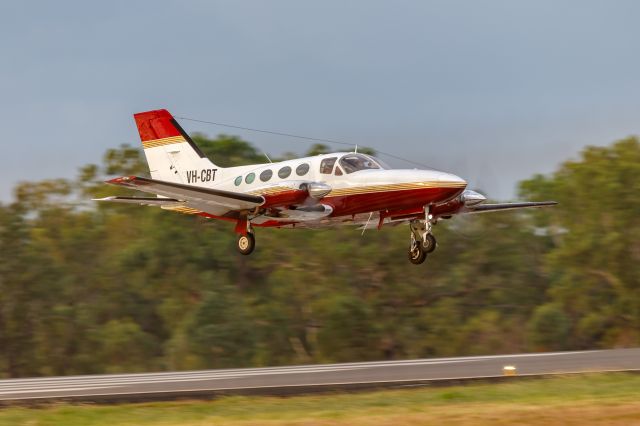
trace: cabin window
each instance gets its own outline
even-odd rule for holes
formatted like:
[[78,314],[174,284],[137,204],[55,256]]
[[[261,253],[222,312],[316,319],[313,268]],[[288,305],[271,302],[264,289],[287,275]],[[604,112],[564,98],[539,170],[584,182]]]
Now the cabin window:
[[235,180],[234,182],[236,186],[239,186],[242,182],[242,176],[238,176]]
[[336,162],[337,158],[338,157],[330,157],[332,158],[327,158],[323,159],[320,165],[320,173],[325,174],[330,174],[333,172],[333,168]]
[[273,171],[269,169],[262,171],[260,175],[260,180],[264,182],[270,180],[273,175]]
[[363,170],[370,169],[380,169],[381,167],[373,160],[365,155],[359,154],[354,153],[343,156],[340,160],[340,164],[344,170],[347,174]]
[[289,177],[292,171],[291,167],[287,166],[283,167],[278,171],[278,176],[282,179]]
[[304,163],[297,166],[296,170],[296,174],[299,176],[302,176],[307,174],[310,168],[309,164],[308,163]]
[[334,172],[336,176],[342,176],[343,174],[342,170],[341,170],[340,166],[337,166],[336,164],[335,171],[336,172]]
[[249,173],[245,178],[245,183],[250,184],[255,180],[255,173]]

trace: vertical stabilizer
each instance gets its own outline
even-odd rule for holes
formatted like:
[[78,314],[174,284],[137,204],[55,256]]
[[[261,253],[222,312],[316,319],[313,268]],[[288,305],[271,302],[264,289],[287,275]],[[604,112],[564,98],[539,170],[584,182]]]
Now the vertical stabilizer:
[[214,182],[217,168],[203,153],[167,110],[162,109],[134,114],[134,118],[138,129],[152,178],[165,181],[192,184]]

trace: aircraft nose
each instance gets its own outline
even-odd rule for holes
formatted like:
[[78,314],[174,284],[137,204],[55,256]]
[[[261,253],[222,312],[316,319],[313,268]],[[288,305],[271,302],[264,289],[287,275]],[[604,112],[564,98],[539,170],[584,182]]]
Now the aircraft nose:
[[467,183],[465,180],[458,176],[450,173],[441,173],[438,179],[440,181],[453,183],[462,184],[466,185]]

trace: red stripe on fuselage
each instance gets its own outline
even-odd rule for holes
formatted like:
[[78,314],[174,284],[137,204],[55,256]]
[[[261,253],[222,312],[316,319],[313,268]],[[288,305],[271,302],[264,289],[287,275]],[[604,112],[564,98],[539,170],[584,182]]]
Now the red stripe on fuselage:
[[[433,210],[438,214],[447,213],[448,209],[455,210],[459,209],[460,205],[452,200],[462,192],[465,188],[425,188],[422,189],[381,192],[350,195],[324,198],[318,201],[323,204],[331,205],[334,210],[331,217],[349,216],[353,214],[368,213],[374,211],[389,211],[384,217],[395,217],[402,218],[423,217],[424,206],[430,204],[444,204],[445,209],[438,209],[438,205]],[[280,227],[297,223],[295,221],[283,222],[273,220],[253,225],[260,227]]]
[[429,204],[438,204],[446,202],[459,195],[465,188],[439,188],[428,188],[382,192],[357,194],[323,198],[320,202],[331,206],[334,210],[331,216],[333,217],[363,213],[374,211],[399,210],[415,208],[419,208]]
[[262,207],[269,208],[269,207],[282,206],[303,203],[309,196],[308,191],[298,190],[287,190],[272,194],[260,194],[264,197],[265,201]]

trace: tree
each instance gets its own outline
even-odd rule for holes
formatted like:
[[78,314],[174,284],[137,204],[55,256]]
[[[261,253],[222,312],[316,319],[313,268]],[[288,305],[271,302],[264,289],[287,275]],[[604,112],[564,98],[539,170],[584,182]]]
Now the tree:
[[550,303],[538,307],[534,312],[528,324],[528,333],[531,344],[534,349],[546,351],[567,349],[568,339],[571,329],[571,324],[570,320],[563,310],[562,307],[556,304]]
[[[573,347],[591,347],[603,345],[635,345],[640,343],[640,270],[636,267],[640,257],[640,223],[637,218],[640,210],[640,195],[634,183],[640,181],[640,143],[635,136],[618,141],[609,147],[586,147],[579,160],[565,162],[551,177],[537,176],[521,183],[521,194],[531,199],[556,199],[561,205],[547,214],[538,216],[537,224],[552,236],[556,244],[546,257],[546,266],[553,277],[547,296],[568,315],[574,331],[568,344]],[[594,333],[590,326],[595,326],[598,331]]]
[[194,141],[206,156],[215,164],[222,167],[227,167],[251,164],[262,163],[266,161],[264,154],[258,151],[249,143],[236,136],[232,136],[221,134],[214,139],[209,138],[201,134],[194,134],[192,137]]
[[193,352],[200,357],[202,367],[207,368],[236,367],[250,365],[255,346],[250,319],[244,311],[241,299],[235,297],[233,286],[224,286],[206,294],[203,300],[194,313],[193,317],[188,326],[188,332]]
[[[104,185],[103,180],[114,175],[148,174],[143,151],[126,145],[107,151],[101,163],[81,168],[76,179],[57,179],[17,184],[15,202],[0,205],[0,376],[6,377],[309,363],[566,349],[638,345],[640,330],[640,239],[640,195],[633,184],[640,179],[640,142],[630,137],[607,147],[587,147],[578,159],[564,163],[554,174],[525,180],[520,186],[521,196],[532,200],[555,199],[561,204],[553,209],[476,215],[439,222],[435,229],[440,245],[423,267],[410,267],[405,260],[408,228],[388,226],[362,234],[353,228],[339,228],[331,231],[260,229],[260,248],[249,259],[236,255],[232,224],[172,213],[157,208],[89,203],[90,198],[116,194],[132,195],[130,190]],[[249,142],[224,134],[213,139],[196,134],[196,141],[215,163],[225,166],[264,161],[262,155]],[[330,148],[316,145],[317,152]]]

